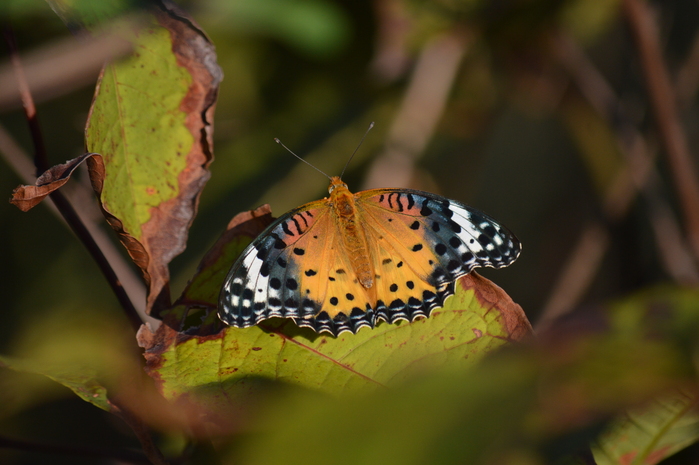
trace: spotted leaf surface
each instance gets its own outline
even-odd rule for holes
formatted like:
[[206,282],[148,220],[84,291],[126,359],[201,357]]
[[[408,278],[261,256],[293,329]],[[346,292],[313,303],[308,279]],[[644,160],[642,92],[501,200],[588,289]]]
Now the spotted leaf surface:
[[[198,414],[192,416],[205,419],[221,427],[239,427],[240,410],[256,398],[265,382],[276,381],[341,397],[400,385],[428,372],[443,367],[462,371],[474,366],[487,354],[513,341],[521,340],[532,331],[523,310],[495,284],[473,272],[454,282],[454,294],[443,307],[433,311],[431,316],[408,324],[401,322],[390,324],[380,321],[372,331],[364,330],[355,335],[345,332],[336,337],[316,333],[308,328],[300,328],[290,319],[273,318],[246,329],[228,327],[214,334],[181,333],[166,324],[160,325],[154,333],[144,326],[139,334],[139,341],[145,352],[147,371],[154,380],[163,396],[179,405],[191,405]],[[190,291],[202,296],[212,284],[198,279]]]
[[228,274],[219,298],[219,316],[228,325],[245,328],[272,317],[292,318],[300,326],[336,335],[346,330],[355,333],[362,327],[373,327],[382,320],[392,323],[402,320],[412,321],[419,317],[428,317],[433,309],[444,305],[445,299],[454,293],[453,281],[479,267],[501,268],[510,265],[518,256],[522,247],[514,235],[490,217],[465,205],[434,194],[406,189],[375,189],[352,194],[339,178],[332,178],[329,197],[292,210],[273,223],[243,252]]

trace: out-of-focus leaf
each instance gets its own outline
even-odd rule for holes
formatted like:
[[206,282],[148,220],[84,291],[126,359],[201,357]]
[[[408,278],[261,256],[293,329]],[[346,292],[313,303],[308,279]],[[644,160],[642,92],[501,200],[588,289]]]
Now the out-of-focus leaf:
[[[94,404],[103,409],[109,410],[106,402],[107,388],[112,389],[123,384],[132,383],[134,374],[139,371],[136,355],[128,343],[129,329],[117,315],[103,312],[98,314],[79,304],[80,297],[76,296],[72,305],[59,306],[38,320],[29,320],[23,328],[17,329],[11,342],[10,356],[0,358],[0,363],[11,369],[45,376],[67,387],[84,400]],[[43,399],[45,387],[28,384],[26,389],[34,393],[21,401],[26,406]]]
[[107,397],[107,389],[96,379],[97,373],[93,369],[70,366],[60,366],[53,364],[49,365],[15,358],[6,356],[0,356],[0,367],[6,368],[18,371],[37,374],[45,376],[67,387],[82,399],[106,411],[110,410],[109,403]]
[[[692,361],[683,355],[683,334],[697,331],[697,291],[671,291],[661,293],[646,301],[647,306],[621,304],[614,307],[608,320],[593,318],[594,326],[578,324],[487,357],[471,369],[420,378],[389,389],[331,398],[309,395],[305,393],[271,403],[261,421],[255,425],[256,434],[247,437],[243,452],[235,451],[225,463],[257,464],[283,462],[287,464],[415,464],[428,463],[451,464],[535,464],[552,463],[583,450],[605,419],[627,407],[638,404],[686,380],[692,371]],[[685,303],[694,302],[694,309],[679,303],[684,299]]]
[[102,0],[98,2],[87,0],[46,0],[52,9],[69,28],[75,28],[78,24],[82,28],[92,28],[100,24],[130,12],[139,7],[143,7],[147,4],[147,0]]
[[[228,327],[216,334],[180,333],[165,323],[153,334],[144,327],[139,334],[141,346],[145,348],[149,374],[156,380],[167,399],[197,403],[216,424],[226,427],[245,400],[245,395],[254,394],[265,380],[276,380],[336,395],[360,392],[399,384],[412,376],[446,366],[456,369],[470,368],[487,353],[509,341],[520,339],[530,332],[531,328],[521,308],[498,287],[474,272],[457,282],[455,296],[449,299],[444,308],[436,309],[429,318],[413,322],[390,325],[383,323],[372,329],[364,328],[355,335],[344,333],[335,338],[297,327],[291,320],[273,319],[254,327],[243,329]],[[209,309],[214,318],[220,288],[230,265],[239,252],[241,244],[232,235],[219,243],[202,263],[183,300]],[[245,223],[239,223],[238,237]]]
[[610,28],[618,14],[620,6],[620,0],[598,0],[595,2],[591,2],[584,0],[573,0],[565,3],[563,10],[561,12],[562,29],[584,42],[590,42],[605,32]]
[[662,396],[643,408],[633,409],[613,423],[600,438],[594,450],[595,459],[598,465],[636,464],[653,465],[699,440],[699,414],[696,410],[697,404],[696,394],[682,391]]
[[167,13],[156,9],[153,21],[135,34],[135,53],[130,59],[106,65],[97,87],[86,130],[86,143],[89,148],[103,154],[106,175],[100,192],[102,204],[109,223],[115,229],[134,260],[143,272],[149,285],[147,307],[156,317],[159,308],[169,306],[169,278],[168,263],[184,249],[190,224],[196,212],[199,195],[210,175],[207,168],[212,159],[210,151],[214,105],[221,76],[213,46],[192,21],[170,4]]
[[72,174],[78,166],[87,160],[89,170],[91,177],[96,183],[100,183],[104,175],[104,166],[100,154],[87,153],[60,165],[57,165],[51,168],[38,177],[34,185],[21,185],[14,190],[10,202],[25,212],[31,209],[39,203],[47,196],[64,185],[70,178]]
[[[679,389],[660,395],[646,403],[625,413],[614,422],[600,438],[594,452],[598,464],[654,464],[695,442],[699,437],[699,415],[696,411],[697,402],[696,393]],[[662,288],[644,292],[616,304],[610,318],[614,328],[618,333],[649,337],[655,345],[660,341],[677,344],[684,351],[674,355],[668,354],[668,362],[672,360],[676,362],[688,361],[696,348],[696,335],[699,328],[699,315],[696,310],[699,306],[699,295],[696,290]]]
[[625,166],[614,135],[611,130],[594,110],[586,102],[573,97],[565,99],[562,112],[573,139],[579,149],[582,160],[587,168],[599,196],[603,197],[611,188]]
[[340,50],[348,41],[350,34],[349,22],[340,8],[335,3],[325,0],[257,0],[253,2],[242,0],[211,0],[209,4],[210,13],[220,20],[239,30],[250,33],[275,37],[308,54],[315,56],[327,56]]

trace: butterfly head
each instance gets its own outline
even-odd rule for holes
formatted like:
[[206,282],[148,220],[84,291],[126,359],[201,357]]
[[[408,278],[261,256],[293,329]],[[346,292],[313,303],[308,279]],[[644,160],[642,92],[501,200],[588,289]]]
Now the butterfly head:
[[339,188],[341,189],[348,190],[348,188],[347,184],[342,181],[340,177],[336,176],[334,176],[330,178],[331,182],[329,187],[328,190],[331,195],[335,190]]

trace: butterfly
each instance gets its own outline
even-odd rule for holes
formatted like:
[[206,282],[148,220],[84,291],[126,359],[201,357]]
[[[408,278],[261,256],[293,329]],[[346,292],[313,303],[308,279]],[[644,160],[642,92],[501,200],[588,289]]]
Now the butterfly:
[[276,220],[247,247],[230,269],[219,296],[219,318],[227,324],[239,328],[250,327],[272,317],[292,318],[298,325],[337,336],[344,331],[355,333],[362,327],[373,327],[381,320],[391,323],[401,320],[412,321],[420,317],[428,317],[433,309],[443,306],[445,299],[454,293],[454,281],[477,267],[503,268],[513,263],[520,254],[521,246],[514,234],[482,212],[458,202],[435,194],[410,189],[384,188],[351,193],[340,177],[330,177],[329,196],[293,209]]

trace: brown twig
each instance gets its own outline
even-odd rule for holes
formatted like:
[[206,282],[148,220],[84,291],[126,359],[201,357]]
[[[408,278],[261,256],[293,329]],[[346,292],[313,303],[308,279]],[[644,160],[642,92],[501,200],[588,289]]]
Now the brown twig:
[[634,36],[640,57],[650,99],[661,140],[671,168],[683,213],[688,238],[696,259],[699,260],[699,179],[692,161],[686,137],[680,122],[677,105],[677,97],[671,85],[671,80],[659,46],[660,37],[650,8],[644,0],[624,0],[622,4]]
[[[609,221],[617,221],[625,215],[639,193],[645,198],[651,226],[654,230],[657,249],[665,271],[679,283],[696,284],[699,280],[699,274],[686,246],[677,221],[659,193],[659,176],[655,169],[644,138],[625,115],[620,100],[603,77],[575,43],[565,36],[557,35],[551,42],[553,55],[568,73],[580,93],[591,107],[604,119],[614,131],[619,149],[626,163],[606,191],[602,210]],[[601,223],[595,222],[584,227],[579,239],[562,271],[537,324],[537,330],[542,330],[555,319],[575,307],[591,283],[610,244],[609,233]]]
[[[95,261],[110,285],[135,332],[140,328],[142,321],[136,310],[111,266],[92,236],[70,203],[61,192],[57,191],[49,195],[51,199],[72,230],[85,246]],[[4,26],[3,31],[6,40],[18,83],[18,87],[29,126],[35,152],[35,164],[38,174],[49,168],[46,150],[37,116],[36,108],[22,68],[13,32],[9,26]]]
[[151,462],[144,454],[134,451],[103,448],[91,446],[67,446],[55,444],[49,444],[0,436],[0,448],[4,448],[18,450],[22,450],[35,453],[52,454],[71,455],[79,457],[88,457],[118,461],[119,463],[142,464],[150,464]]
[[365,179],[364,188],[371,188],[381,186],[408,187],[414,175],[415,162],[421,155],[429,142],[442,115],[465,52],[470,44],[469,37],[461,31],[452,32],[435,38],[426,44],[421,52],[414,69],[400,107],[394,119],[386,140],[384,152],[374,160]]
[[3,29],[3,34],[10,52],[10,58],[15,75],[19,91],[35,149],[35,154],[34,163],[37,177],[49,168],[43,137],[41,135],[36,109],[19,57],[18,49],[13,31],[8,24]]
[[123,419],[134,432],[139,441],[146,456],[153,465],[168,465],[168,462],[162,453],[155,444],[149,430],[140,418],[135,415],[113,398],[109,400],[111,412]]
[[[100,224],[104,218],[98,207],[94,203],[94,192],[88,182],[77,184],[73,183],[71,191],[63,192],[69,202],[76,207],[76,211],[99,247],[115,271],[131,300],[135,304],[141,319],[156,327],[160,321],[146,315],[145,308],[146,291],[142,280],[133,270],[130,263],[128,263]],[[33,173],[36,169],[27,153],[22,149],[9,132],[0,123],[0,155],[23,182],[28,185],[34,183],[36,177]],[[49,210],[64,226],[70,227],[52,202],[42,202]]]
[[696,265],[691,259],[691,254],[681,233],[681,227],[660,192],[661,177],[654,166],[654,157],[649,154],[648,145],[643,136],[627,115],[619,98],[609,84],[576,44],[567,37],[558,36],[554,42],[554,54],[572,78],[579,91],[589,104],[605,120],[614,132],[618,148],[626,163],[608,191],[603,203],[603,210],[609,221],[617,221],[625,215],[634,200],[640,193],[646,201],[647,209],[651,226],[654,230],[656,243],[660,258],[666,272],[678,282],[685,284],[696,284],[699,280],[699,272]]

